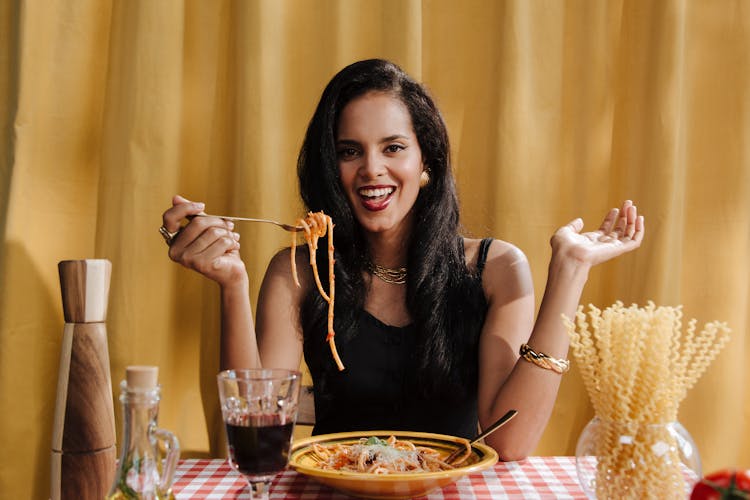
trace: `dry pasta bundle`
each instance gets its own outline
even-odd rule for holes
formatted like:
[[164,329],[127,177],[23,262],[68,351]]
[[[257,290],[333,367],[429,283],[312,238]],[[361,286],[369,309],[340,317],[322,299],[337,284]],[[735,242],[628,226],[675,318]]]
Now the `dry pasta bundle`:
[[[304,229],[305,238],[309,251],[309,256],[315,282],[319,292],[328,305],[327,332],[326,340],[329,344],[334,361],[340,371],[345,368],[338,354],[335,343],[334,320],[335,279],[334,268],[333,224],[331,217],[321,212],[309,212],[307,217],[298,219],[297,224]],[[316,254],[319,238],[326,236],[328,234],[328,264],[329,290],[327,294],[321,283],[316,260]],[[292,233],[291,258],[292,273],[295,284],[300,287],[296,266],[296,248],[297,242],[296,233]]]
[[729,327],[724,323],[713,321],[697,332],[696,319],[690,320],[683,331],[683,307],[658,307],[651,301],[644,308],[637,305],[626,307],[619,301],[602,311],[590,304],[587,315],[580,305],[574,322],[564,316],[564,322],[571,339],[571,349],[600,425],[595,428],[596,479],[595,483],[597,498],[684,498],[685,479],[675,438],[663,424],[677,421],[679,404],[729,339]]

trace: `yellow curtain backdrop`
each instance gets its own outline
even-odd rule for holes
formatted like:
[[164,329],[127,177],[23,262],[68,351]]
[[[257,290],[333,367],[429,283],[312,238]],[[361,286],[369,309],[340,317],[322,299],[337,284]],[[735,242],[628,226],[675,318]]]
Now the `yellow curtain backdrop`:
[[[7,0],[0,2],[0,362],[0,492],[9,498],[46,498],[49,493],[49,450],[63,320],[56,265],[62,259],[105,258],[113,262],[108,328],[113,385],[119,383],[128,364],[158,364],[163,387],[160,425],[177,433],[187,454],[222,454],[215,379],[218,363],[218,287],[170,262],[157,228],[174,192],[206,202],[209,211],[290,220],[300,215],[294,163],[308,119],[327,80],[342,66],[364,57],[391,58],[431,88],[448,123],[467,234],[511,240],[524,250],[531,261],[538,298],[544,284],[551,232],[577,215],[593,227],[605,210],[627,197],[636,201],[647,222],[647,240],[638,252],[593,270],[582,302],[605,306],[615,301],[685,305],[686,317],[726,320],[734,330],[732,340],[681,406],[680,420],[696,439],[706,471],[725,466],[750,466],[748,335],[750,218],[750,4],[745,1],[576,1],[326,0],[187,1]],[[592,413],[576,367],[564,378],[557,405],[536,454],[573,454],[577,437]],[[255,297],[267,260],[289,240],[281,230],[251,225],[239,227]]]

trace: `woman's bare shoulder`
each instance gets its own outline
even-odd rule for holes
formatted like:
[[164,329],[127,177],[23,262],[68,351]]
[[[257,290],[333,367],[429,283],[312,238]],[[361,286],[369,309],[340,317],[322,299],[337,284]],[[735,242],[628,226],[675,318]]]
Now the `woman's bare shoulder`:
[[[482,273],[482,283],[486,296],[490,298],[501,295],[507,300],[506,294],[517,296],[533,292],[533,284],[527,258],[520,248],[509,242],[498,239],[492,239],[488,249],[485,263]],[[478,239],[464,239],[467,263],[472,269],[476,268],[480,245],[482,240]]]
[[[510,266],[515,264],[527,262],[526,256],[518,247],[511,243],[503,240],[492,238],[488,250],[485,266]],[[478,260],[482,239],[464,238],[465,256],[467,264],[470,268],[475,268]]]
[[312,272],[309,257],[309,253],[306,246],[296,247],[294,259],[294,267],[292,263],[292,251],[291,247],[282,248],[272,257],[267,267],[265,279],[279,279],[286,280],[290,283],[294,284],[294,271],[296,271],[301,287],[305,289],[312,284]]

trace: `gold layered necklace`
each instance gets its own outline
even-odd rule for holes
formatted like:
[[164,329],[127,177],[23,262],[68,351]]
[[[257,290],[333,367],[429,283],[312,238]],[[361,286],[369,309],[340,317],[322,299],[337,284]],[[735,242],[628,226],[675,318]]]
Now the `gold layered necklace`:
[[369,261],[368,266],[368,271],[383,281],[390,284],[395,284],[399,285],[406,284],[407,272],[407,267],[393,268],[388,268],[380,266]]

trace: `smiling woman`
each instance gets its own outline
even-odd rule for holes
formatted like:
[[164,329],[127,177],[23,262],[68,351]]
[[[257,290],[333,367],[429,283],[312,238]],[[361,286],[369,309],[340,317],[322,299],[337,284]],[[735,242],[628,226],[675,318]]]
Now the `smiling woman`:
[[[411,430],[467,437],[495,421],[510,408],[518,408],[519,418],[486,439],[504,459],[521,459],[533,449],[550,415],[561,375],[519,356],[523,345],[547,359],[565,358],[569,342],[559,316],[574,313],[590,267],[639,247],[645,230],[643,218],[630,200],[609,211],[597,231],[582,233],[583,222],[577,218],[553,235],[549,281],[535,323],[530,271],[523,253],[512,244],[491,238],[473,239],[460,235],[458,202],[445,123],[427,90],[390,61],[376,59],[357,62],[344,68],[329,82],[311,119],[298,160],[299,189],[309,212],[328,214],[336,228],[336,249],[309,245],[307,256],[283,250],[271,261],[261,287],[257,309],[258,323],[254,326],[247,294],[248,277],[239,255],[239,243],[224,220],[207,217],[194,218],[179,231],[168,251],[171,258],[216,280],[222,288],[222,367],[298,367],[303,353],[314,382],[316,420],[313,434],[376,429]],[[204,207],[177,196],[162,218],[166,231],[174,231]],[[287,259],[305,259],[334,268],[329,277],[302,266],[297,287]],[[327,330],[329,344],[335,329],[339,356],[347,362],[345,371],[321,339]],[[332,300],[334,281],[336,286],[335,320]]]

